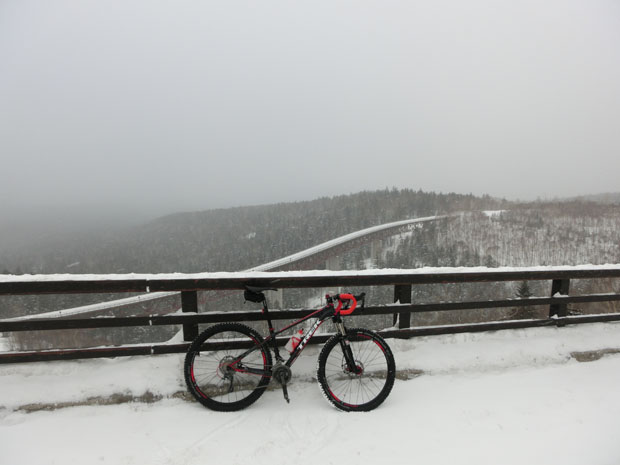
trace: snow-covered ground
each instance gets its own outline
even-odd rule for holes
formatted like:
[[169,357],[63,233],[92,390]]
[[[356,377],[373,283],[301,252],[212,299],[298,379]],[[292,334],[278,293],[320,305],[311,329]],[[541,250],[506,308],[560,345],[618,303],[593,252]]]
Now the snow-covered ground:
[[[620,385],[620,356],[611,354],[585,364],[576,360],[575,352],[620,348],[620,324],[611,323],[560,328],[546,328],[419,338],[406,341],[390,340],[402,378],[396,382],[392,394],[380,408],[367,414],[348,414],[335,410],[325,401],[312,379],[318,348],[309,347],[294,368],[294,383],[290,388],[291,404],[284,403],[280,390],[269,391],[252,407],[237,413],[216,413],[174,395],[184,391],[181,355],[109,359],[0,366],[0,463],[5,464],[233,464],[316,463],[327,464],[378,463],[463,464],[620,464],[620,399],[616,394]],[[87,405],[37,411],[37,404],[63,403],[73,405],[107,399],[119,394],[146,398],[147,392],[161,399],[153,403],[135,402],[112,405]],[[424,373],[413,377],[416,369]]]

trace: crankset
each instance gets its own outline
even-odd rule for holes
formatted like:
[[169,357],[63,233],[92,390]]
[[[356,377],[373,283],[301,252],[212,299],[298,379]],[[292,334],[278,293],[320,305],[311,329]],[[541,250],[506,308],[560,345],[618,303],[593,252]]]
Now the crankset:
[[288,404],[290,400],[288,395],[287,384],[290,380],[292,376],[291,368],[279,362],[273,367],[273,378],[277,380],[281,384],[283,392],[283,395]]

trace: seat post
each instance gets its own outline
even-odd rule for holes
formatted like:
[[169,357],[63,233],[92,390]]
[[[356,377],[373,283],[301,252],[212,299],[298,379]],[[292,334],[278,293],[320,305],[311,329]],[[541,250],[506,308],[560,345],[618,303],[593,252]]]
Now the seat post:
[[263,307],[262,312],[264,315],[268,324],[269,329],[270,337],[272,337],[271,343],[277,362],[284,362],[284,360],[281,356],[277,345],[277,341],[275,337],[275,330],[273,324],[269,315],[269,311],[267,301],[265,297],[263,300]]
[[262,313],[265,315],[268,325],[270,336],[274,336],[275,330],[269,314],[268,306],[266,298],[264,298],[263,301],[263,306]]

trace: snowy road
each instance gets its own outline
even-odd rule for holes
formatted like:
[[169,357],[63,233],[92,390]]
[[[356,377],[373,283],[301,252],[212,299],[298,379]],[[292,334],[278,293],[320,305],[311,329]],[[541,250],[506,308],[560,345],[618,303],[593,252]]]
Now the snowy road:
[[603,324],[574,328],[545,328],[482,334],[421,338],[415,341],[392,341],[399,369],[420,368],[426,373],[408,381],[397,380],[391,395],[382,407],[368,414],[347,414],[335,410],[324,400],[315,383],[309,382],[317,350],[310,347],[308,356],[300,362],[291,391],[292,404],[286,405],[279,390],[269,391],[253,406],[242,412],[225,414],[208,411],[198,404],[172,398],[150,404],[134,403],[106,406],[86,406],[28,413],[16,409],[35,400],[72,401],[118,392],[141,394],[148,385],[155,394],[169,395],[182,388],[178,356],[0,366],[2,409],[0,413],[0,463],[14,465],[75,464],[232,464],[317,463],[326,464],[379,463],[460,464],[620,464],[620,400],[616,394],[620,385],[620,355],[610,355],[589,363],[579,363],[570,354],[575,351],[620,347],[620,324]]

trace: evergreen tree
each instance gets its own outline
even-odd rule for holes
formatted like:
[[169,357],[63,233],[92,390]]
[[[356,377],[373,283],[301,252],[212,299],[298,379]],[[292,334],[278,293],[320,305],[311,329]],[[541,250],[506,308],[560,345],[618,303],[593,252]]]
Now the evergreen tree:
[[[536,309],[532,307],[516,307],[514,315],[513,313],[513,318],[520,319],[532,319],[537,318]],[[527,281],[522,281],[519,285],[515,293],[515,296],[520,299],[526,299],[530,298],[533,294],[530,289],[529,285]]]
[[521,299],[526,299],[532,296],[533,294],[530,289],[529,285],[527,281],[522,281],[518,287],[516,293],[516,297],[520,298]]

